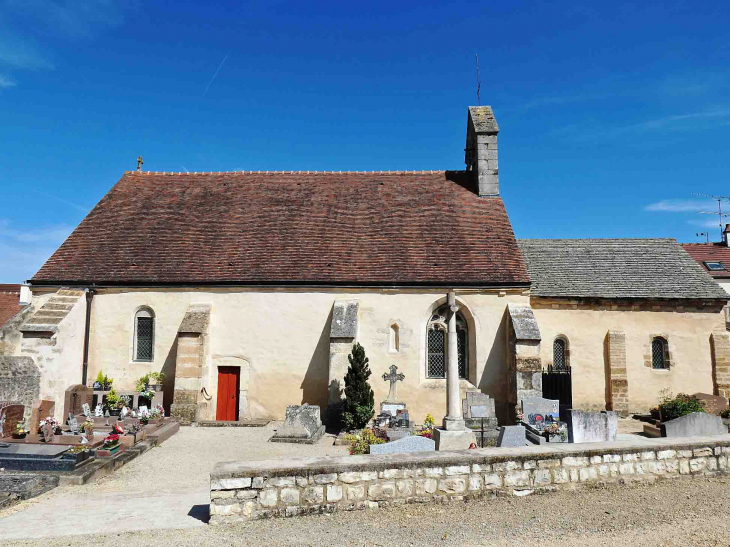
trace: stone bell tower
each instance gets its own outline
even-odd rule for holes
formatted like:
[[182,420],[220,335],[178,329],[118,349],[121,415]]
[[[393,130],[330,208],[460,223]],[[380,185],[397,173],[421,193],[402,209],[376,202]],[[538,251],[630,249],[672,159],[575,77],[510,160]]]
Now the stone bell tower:
[[499,196],[498,158],[497,139],[499,128],[490,106],[473,106],[468,108],[468,120],[465,153],[465,162],[467,166],[467,170],[471,172],[479,197]]

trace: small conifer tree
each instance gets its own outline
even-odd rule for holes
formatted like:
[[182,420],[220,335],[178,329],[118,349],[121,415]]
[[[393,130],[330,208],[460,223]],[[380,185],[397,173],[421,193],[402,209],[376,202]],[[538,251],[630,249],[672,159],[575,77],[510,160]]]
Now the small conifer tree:
[[368,365],[369,361],[365,354],[365,349],[357,342],[353,347],[352,352],[348,357],[350,365],[344,379],[345,385],[345,402],[343,410],[343,422],[348,430],[364,428],[374,415],[374,393],[368,382],[371,372]]

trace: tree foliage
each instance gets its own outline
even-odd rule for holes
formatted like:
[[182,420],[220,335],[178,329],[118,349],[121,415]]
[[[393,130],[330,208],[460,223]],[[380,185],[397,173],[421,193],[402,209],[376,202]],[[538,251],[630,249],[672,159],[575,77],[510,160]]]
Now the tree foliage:
[[345,385],[345,399],[343,411],[343,421],[348,430],[364,428],[374,415],[374,393],[368,382],[371,372],[368,365],[369,361],[365,354],[365,349],[357,342],[352,348],[352,352],[348,357],[350,365],[344,379]]

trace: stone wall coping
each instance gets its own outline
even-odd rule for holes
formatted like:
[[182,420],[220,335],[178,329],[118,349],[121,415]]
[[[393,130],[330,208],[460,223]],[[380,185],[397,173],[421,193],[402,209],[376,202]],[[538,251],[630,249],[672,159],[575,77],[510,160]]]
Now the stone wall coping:
[[573,444],[569,443],[557,443],[515,448],[491,448],[455,451],[417,453],[280,459],[243,462],[218,462],[210,473],[210,479],[260,477],[297,476],[312,474],[325,474],[369,470],[373,471],[397,468],[442,467],[454,465],[483,464],[511,460],[558,459],[573,456],[592,456],[606,454],[618,454],[651,450],[668,450],[712,446],[730,446],[730,435],[677,438],[642,438],[605,442]]

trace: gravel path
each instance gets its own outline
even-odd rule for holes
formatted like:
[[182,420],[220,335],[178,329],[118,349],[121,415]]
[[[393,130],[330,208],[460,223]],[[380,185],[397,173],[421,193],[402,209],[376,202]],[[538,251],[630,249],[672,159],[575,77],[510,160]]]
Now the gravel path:
[[[517,499],[505,497],[466,503],[458,502],[442,505],[412,505],[395,508],[253,522],[233,526],[207,527],[200,522],[201,512],[188,513],[189,508],[204,509],[208,499],[209,472],[217,461],[254,460],[286,457],[346,454],[346,448],[332,446],[333,436],[327,436],[314,446],[266,443],[277,423],[264,428],[185,428],[161,446],[150,451],[113,474],[91,485],[59,488],[0,513],[0,544],[50,547],[74,545],[94,547],[128,545],[174,545],[202,547],[223,545],[316,546],[328,545],[381,546],[430,546],[437,545],[467,547],[479,545],[604,547],[615,544],[673,547],[730,545],[730,477],[680,479],[656,485],[566,492]],[[2,541],[11,531],[19,537],[42,533],[52,534],[85,532],[89,527],[61,531],[66,522],[89,524],[94,533],[23,541]],[[624,434],[641,427],[640,421],[621,420]]]
[[681,479],[652,486],[558,493],[517,499],[501,498],[466,503],[458,502],[442,505],[413,505],[384,510],[362,511],[286,519],[259,521],[233,526],[191,528],[183,531],[167,530],[88,536],[2,544],[52,547],[70,545],[96,547],[125,545],[146,546],[172,545],[197,547],[238,545],[245,546],[376,546],[389,547],[437,545],[467,547],[481,545],[593,547],[612,545],[638,545],[645,547],[727,546],[730,542],[730,478],[709,478]]
[[39,497],[20,503],[0,512],[0,526],[3,518],[40,504],[63,504],[66,496],[88,496],[105,493],[124,493],[133,498],[143,498],[147,495],[157,495],[167,493],[209,492],[209,473],[218,461],[238,461],[333,455],[347,455],[347,448],[342,446],[333,446],[334,436],[326,434],[316,445],[302,445],[267,442],[281,422],[273,422],[263,428],[208,428],[184,427],[175,435],[159,446],[142,455],[112,474],[88,485],[59,487]]

